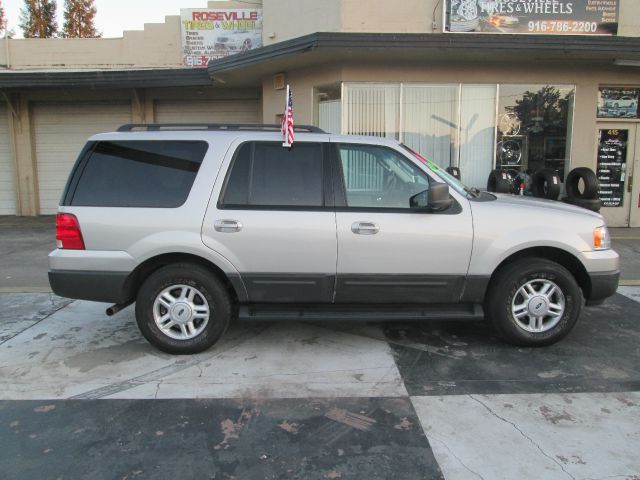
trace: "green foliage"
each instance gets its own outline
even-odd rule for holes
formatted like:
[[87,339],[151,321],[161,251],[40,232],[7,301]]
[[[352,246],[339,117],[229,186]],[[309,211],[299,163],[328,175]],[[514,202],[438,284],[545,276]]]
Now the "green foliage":
[[56,19],[56,12],[57,6],[55,0],[25,0],[24,6],[21,10],[20,23],[19,25],[23,32],[24,38],[51,38],[56,37],[58,30]]
[[64,21],[62,34],[66,38],[94,38],[102,36],[97,30],[95,24],[95,18],[97,11],[93,0],[65,0]]
[[7,29],[7,22],[5,16],[4,8],[2,4],[2,1],[0,1],[0,36],[3,36]]

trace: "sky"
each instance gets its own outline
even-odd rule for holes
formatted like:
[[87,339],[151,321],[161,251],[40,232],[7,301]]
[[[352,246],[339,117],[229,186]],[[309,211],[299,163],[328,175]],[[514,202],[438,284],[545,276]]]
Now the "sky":
[[[97,15],[96,22],[98,30],[102,32],[104,37],[121,37],[123,30],[142,30],[145,23],[163,23],[165,15],[179,15],[181,8],[201,8],[207,6],[207,0],[96,0]],[[20,10],[24,4],[24,0],[2,0],[5,9],[5,13],[9,23],[9,27],[15,30],[16,38],[22,37],[21,31],[18,26],[19,22]],[[64,4],[64,0],[58,0],[58,9],[59,25],[61,25]]]

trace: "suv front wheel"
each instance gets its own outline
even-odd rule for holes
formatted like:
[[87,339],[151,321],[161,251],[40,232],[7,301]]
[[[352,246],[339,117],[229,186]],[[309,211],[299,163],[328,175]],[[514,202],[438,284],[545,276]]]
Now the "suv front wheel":
[[231,307],[229,296],[223,284],[203,267],[191,264],[176,264],[163,267],[155,272],[146,279],[138,293],[136,301],[136,320],[141,333],[152,345],[165,352],[172,354],[193,354],[207,350],[224,334],[230,321]]
[[488,294],[485,311],[502,337],[510,343],[520,346],[544,346],[553,344],[565,337],[573,328],[579,317],[583,301],[582,292],[572,274],[564,267],[554,262],[539,258],[525,258],[508,265],[500,272],[492,283]]

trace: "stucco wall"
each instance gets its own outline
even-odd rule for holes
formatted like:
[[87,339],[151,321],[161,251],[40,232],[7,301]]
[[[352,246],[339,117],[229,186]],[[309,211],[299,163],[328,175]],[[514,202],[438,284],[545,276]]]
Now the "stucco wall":
[[146,24],[143,31],[125,31],[123,38],[93,39],[26,39],[0,40],[0,64],[13,69],[66,68],[71,69],[149,67],[166,67],[181,66],[180,47],[180,16],[168,16],[164,24]]
[[405,0],[394,2],[386,0],[343,0],[341,13],[342,31],[349,32],[410,33],[431,33],[434,18],[437,24],[437,31],[442,31],[442,2],[437,0]]
[[[405,0],[393,3],[380,0],[263,0],[263,42],[267,45],[316,32],[396,32],[400,33],[417,32],[428,33],[442,31],[442,0]],[[61,68],[77,69],[86,68],[181,67],[181,54],[180,17],[176,15],[167,17],[164,24],[145,24],[144,30],[124,32],[123,38],[107,39],[28,39],[0,40],[0,65],[15,69]],[[620,36],[640,36],[640,0],[621,0]],[[250,8],[256,5],[236,1],[224,2],[209,2],[210,8]]]
[[267,45],[317,32],[335,32],[341,30],[341,0],[263,0],[263,43]]
[[[341,81],[342,75],[342,67],[323,67],[301,71],[288,72],[286,81],[291,85],[294,95],[294,111],[296,124],[314,125],[313,117],[314,105],[313,93],[314,87],[331,84]],[[268,77],[263,80],[262,99],[263,123],[275,123],[276,115],[283,114],[285,103],[285,90],[275,90],[273,86],[273,77]]]
[[619,36],[640,36],[640,0],[622,0],[619,19]]
[[[179,8],[176,8],[176,15],[165,17],[165,23],[146,23],[143,30],[124,31],[122,38],[88,39],[28,39],[0,40],[0,67],[5,66],[14,69],[45,69],[140,68],[154,67],[158,68],[177,67],[182,66],[181,55],[181,30]],[[209,8],[255,8],[254,4],[249,5],[242,2],[220,2],[213,1],[208,3]],[[198,7],[198,2],[194,2],[194,8]]]

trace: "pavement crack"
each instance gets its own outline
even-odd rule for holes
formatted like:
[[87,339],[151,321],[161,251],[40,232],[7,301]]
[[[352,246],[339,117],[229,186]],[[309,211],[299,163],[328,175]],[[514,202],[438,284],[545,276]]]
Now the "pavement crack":
[[428,440],[434,440],[439,443],[443,445],[452,456],[459,462],[461,466],[481,480],[485,480],[483,476],[477,472],[473,470],[464,463],[444,441],[430,434],[427,436]]
[[585,477],[580,480],[609,480],[616,479],[633,480],[637,478],[636,474],[632,473],[630,474],[620,474],[607,476],[603,477],[593,478],[589,477]]
[[472,395],[467,396],[482,406],[493,416],[506,423],[510,425],[519,432],[522,437],[526,439],[534,446],[539,450],[541,454],[559,466],[561,470],[573,480],[578,480],[572,474],[565,469],[563,464],[553,457],[546,453],[538,443],[533,440],[530,436],[525,433],[513,422],[499,415],[490,408],[487,404],[483,402],[479,399]]
[[52,311],[47,314],[27,327],[13,335],[5,339],[0,342],[0,346],[1,346],[22,334],[32,328],[38,325],[53,315],[67,307],[74,302],[70,302],[64,304]]

